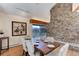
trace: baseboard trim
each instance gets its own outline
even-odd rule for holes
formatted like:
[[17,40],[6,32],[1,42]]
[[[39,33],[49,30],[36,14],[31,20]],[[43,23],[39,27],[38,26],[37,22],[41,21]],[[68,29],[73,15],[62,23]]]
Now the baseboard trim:
[[[14,45],[9,45],[9,48],[12,48],[17,46],[21,46],[23,44],[12,44]],[[6,49],[7,46],[5,46],[1,49]]]

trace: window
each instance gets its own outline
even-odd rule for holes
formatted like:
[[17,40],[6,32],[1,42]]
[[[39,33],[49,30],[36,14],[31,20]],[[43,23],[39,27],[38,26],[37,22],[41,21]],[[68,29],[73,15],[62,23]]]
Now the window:
[[44,26],[46,25],[32,25],[32,30],[33,36],[33,40],[35,40],[35,41],[42,37],[46,35],[47,31],[46,27]]

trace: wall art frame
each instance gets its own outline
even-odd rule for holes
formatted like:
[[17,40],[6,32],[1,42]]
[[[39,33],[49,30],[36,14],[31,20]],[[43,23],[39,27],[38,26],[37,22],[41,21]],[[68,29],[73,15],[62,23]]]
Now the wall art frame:
[[27,34],[27,26],[26,22],[13,21],[12,22],[12,36],[22,36]]

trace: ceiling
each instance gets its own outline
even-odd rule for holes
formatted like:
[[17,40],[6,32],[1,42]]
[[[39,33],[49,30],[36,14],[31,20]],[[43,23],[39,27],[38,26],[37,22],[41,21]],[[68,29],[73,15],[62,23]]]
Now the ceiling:
[[28,14],[34,18],[42,19],[47,20],[51,19],[50,18],[50,9],[56,4],[54,3],[0,3],[0,11],[2,12],[6,12],[10,14],[14,14],[17,15],[15,14],[21,15],[25,17],[26,17],[26,14]]

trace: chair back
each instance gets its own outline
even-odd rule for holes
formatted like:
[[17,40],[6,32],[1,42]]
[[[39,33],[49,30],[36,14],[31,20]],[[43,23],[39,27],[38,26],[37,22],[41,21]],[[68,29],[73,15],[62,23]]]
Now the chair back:
[[45,42],[54,42],[54,38],[52,37],[46,37]]
[[34,47],[31,40],[27,40],[25,41],[26,43],[27,49],[30,56],[34,56]]
[[69,44],[67,42],[62,48],[61,46],[60,52],[59,50],[58,56],[66,56],[69,46]]
[[21,39],[22,45],[25,52],[27,52],[26,42],[25,39]]

